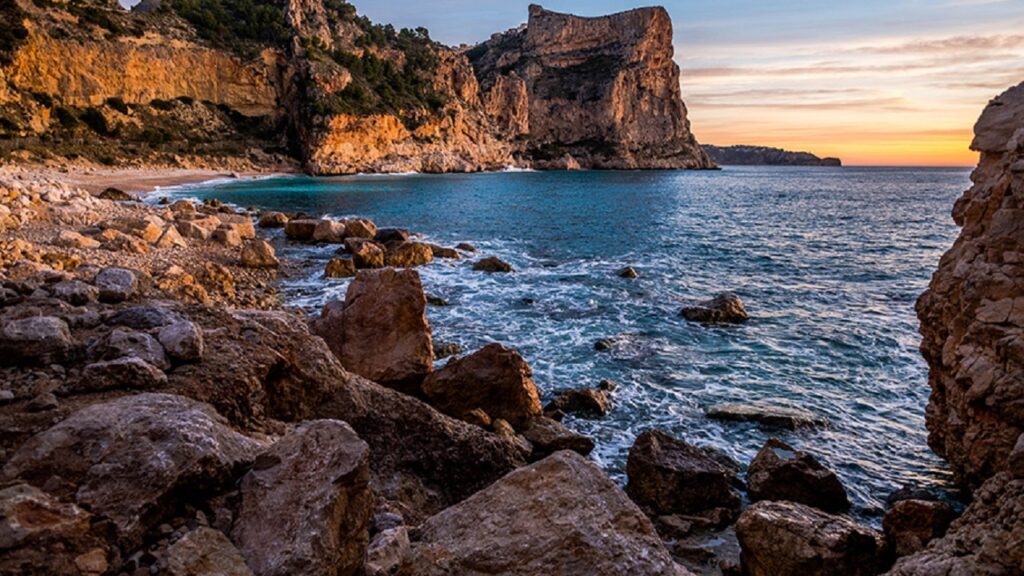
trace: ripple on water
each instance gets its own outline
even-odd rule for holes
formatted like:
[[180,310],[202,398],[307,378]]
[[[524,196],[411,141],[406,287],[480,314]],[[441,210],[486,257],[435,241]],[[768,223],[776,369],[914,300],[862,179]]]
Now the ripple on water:
[[[704,408],[720,402],[771,401],[812,411],[829,419],[828,428],[774,433],[817,454],[840,474],[859,513],[869,518],[882,508],[886,494],[904,482],[948,483],[946,468],[927,448],[922,414],[927,400],[926,368],[919,354],[914,303],[956,231],[947,213],[955,198],[969,185],[967,169],[866,169],[736,168],[713,173],[659,172],[519,173],[472,175],[271,179],[176,191],[177,196],[212,196],[241,205],[339,216],[357,215],[420,232],[441,245],[466,241],[513,264],[517,273],[489,275],[470,271],[468,262],[438,261],[420,270],[427,292],[445,297],[452,305],[427,310],[437,339],[471,349],[496,340],[517,347],[532,365],[541,391],[570,386],[590,386],[607,377],[619,383],[614,412],[599,421],[569,417],[565,422],[598,441],[593,458],[622,481],[626,452],[639,431],[657,426],[696,443],[715,446],[746,465],[772,432],[749,423],[718,422],[704,418]],[[285,280],[283,290],[290,303],[311,311],[344,294],[348,280],[323,280],[322,269],[334,248],[288,245],[282,254],[311,261],[304,274]],[[686,323],[676,314],[683,303],[702,299],[722,289],[737,292],[746,301],[753,320],[743,326],[707,327]],[[642,277],[628,282],[614,273],[624,265],[636,266]],[[612,337],[618,345],[611,353],[596,353],[593,341]]]

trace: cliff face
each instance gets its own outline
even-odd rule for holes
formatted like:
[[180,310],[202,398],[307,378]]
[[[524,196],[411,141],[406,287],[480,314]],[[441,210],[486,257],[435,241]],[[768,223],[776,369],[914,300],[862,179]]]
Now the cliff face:
[[320,174],[410,171],[437,172],[492,170],[513,165],[542,168],[705,168],[713,166],[690,132],[673,57],[671,21],[663,8],[647,8],[599,18],[581,18],[530,7],[529,24],[463,53],[432,42],[424,29],[396,31],[358,16],[353,6],[341,0],[217,0],[208,5],[170,0],[146,2],[145,8],[130,13],[105,0],[46,5],[20,0],[1,0],[7,16],[19,23],[16,45],[0,52],[0,154],[84,157],[117,163],[152,157],[288,153],[297,156],[309,172]]
[[673,60],[672,23],[664,8],[645,8],[598,18],[585,18],[552,12],[533,4],[526,27],[498,35],[467,53],[485,90],[492,118],[524,141],[520,154],[539,164],[577,163],[586,168],[705,168],[713,166],[690,132],[686,109],[680,96],[679,69]]
[[716,163],[722,165],[758,165],[781,166],[813,166],[839,167],[843,164],[840,159],[830,157],[822,158],[807,152],[796,152],[770,147],[740,145],[723,147],[704,144],[702,147],[711,159]]
[[981,153],[980,163],[972,175],[973,186],[956,203],[952,215],[963,230],[953,246],[943,257],[927,292],[920,298],[917,306],[923,338],[922,351],[929,364],[932,393],[926,413],[931,447],[950,462],[959,481],[972,492],[973,502],[949,533],[922,553],[900,560],[894,574],[1024,574],[1024,441],[1024,84],[1009,90],[991,102],[976,125],[972,148]]

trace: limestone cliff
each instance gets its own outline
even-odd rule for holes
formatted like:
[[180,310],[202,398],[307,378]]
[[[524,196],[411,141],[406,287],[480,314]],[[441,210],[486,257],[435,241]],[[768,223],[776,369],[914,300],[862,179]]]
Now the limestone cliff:
[[462,53],[433,41],[425,29],[400,30],[372,23],[343,0],[151,0],[129,13],[110,0],[80,0],[64,3],[0,0],[0,14],[11,23],[9,46],[0,47],[0,156],[40,159],[83,157],[110,164],[173,159],[243,156],[255,162],[290,154],[313,174],[368,172],[462,172],[499,169],[512,165],[548,168],[705,168],[713,166],[690,132],[673,57],[671,21],[663,8],[647,8],[600,18],[580,18],[531,7],[528,25]]
[[540,166],[573,163],[586,168],[706,168],[714,166],[691,134],[686,109],[680,94],[679,69],[673,60],[672,23],[664,8],[644,8],[597,18],[586,18],[552,12],[532,4],[527,26],[498,35],[467,52],[481,81],[492,117],[522,141],[521,155]]
[[972,492],[974,501],[946,536],[921,553],[901,560],[894,569],[894,574],[1024,574],[1024,346],[1024,83],[993,99],[977,123],[972,148],[980,152],[980,163],[972,175],[973,186],[957,201],[952,215],[963,230],[953,246],[943,257],[927,292],[920,299],[917,306],[923,338],[922,351],[928,362],[932,392],[926,414],[932,449],[947,459],[961,483]]

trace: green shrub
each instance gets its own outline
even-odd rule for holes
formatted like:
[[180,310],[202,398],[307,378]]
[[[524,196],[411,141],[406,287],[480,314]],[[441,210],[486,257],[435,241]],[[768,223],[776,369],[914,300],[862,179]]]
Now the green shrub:
[[291,35],[282,10],[275,3],[265,0],[172,0],[165,2],[173,11],[192,25],[200,36],[218,46],[244,53],[247,43],[260,43],[282,45],[288,41]]

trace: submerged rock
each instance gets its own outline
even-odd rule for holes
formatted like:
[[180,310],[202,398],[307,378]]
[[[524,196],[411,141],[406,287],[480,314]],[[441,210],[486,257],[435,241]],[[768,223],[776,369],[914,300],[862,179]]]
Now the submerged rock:
[[499,258],[491,256],[480,260],[473,264],[473,270],[491,273],[506,273],[513,272],[513,267]]
[[775,438],[770,438],[751,463],[747,475],[748,493],[751,501],[768,500],[783,500],[797,502],[818,508],[828,512],[839,512],[847,509],[851,506],[846,492],[835,473],[823,466],[810,454],[797,450]]
[[545,415],[557,412],[568,413],[577,413],[585,416],[598,417],[608,414],[611,408],[611,401],[607,391],[602,389],[581,388],[555,391],[555,398],[544,407]]
[[635,279],[639,277],[639,273],[631,266],[626,267],[621,269],[616,273],[619,277],[627,279]]
[[530,417],[541,413],[539,394],[532,378],[532,370],[522,357],[515,351],[498,344],[491,344],[470,355],[449,361],[444,367],[429,375],[423,382],[422,390],[429,403],[442,412],[457,418],[475,409],[481,409],[493,418],[502,418],[517,427],[522,426]]
[[828,423],[826,419],[811,412],[797,408],[777,406],[761,402],[751,402],[749,403],[731,403],[714,405],[706,409],[706,415],[710,418],[720,420],[744,422],[754,422],[763,426],[794,430],[805,427],[825,427]]
[[763,501],[752,505],[742,514],[736,524],[736,533],[741,546],[741,560],[743,573],[750,576],[831,576],[840,574],[854,576],[874,576],[884,568],[885,545],[881,535],[844,517],[832,515],[800,503]]
[[679,314],[689,321],[708,324],[717,323],[731,323],[736,324],[746,322],[749,318],[742,300],[733,293],[721,293],[711,299],[694,306],[683,308]]
[[564,451],[510,474],[465,501],[426,520],[417,531],[418,535],[397,573],[403,576],[422,576],[460,574],[484,574],[572,576],[587,574],[671,575],[682,576],[687,572],[675,564],[646,517],[598,467],[575,453]]
[[713,457],[706,451],[658,430],[648,430],[639,435],[630,450],[627,462],[628,483],[626,491],[634,501],[658,515],[683,514],[700,514],[722,509],[727,519],[735,518],[739,511],[740,499],[733,486],[736,481],[736,469],[724,464],[721,459]]

